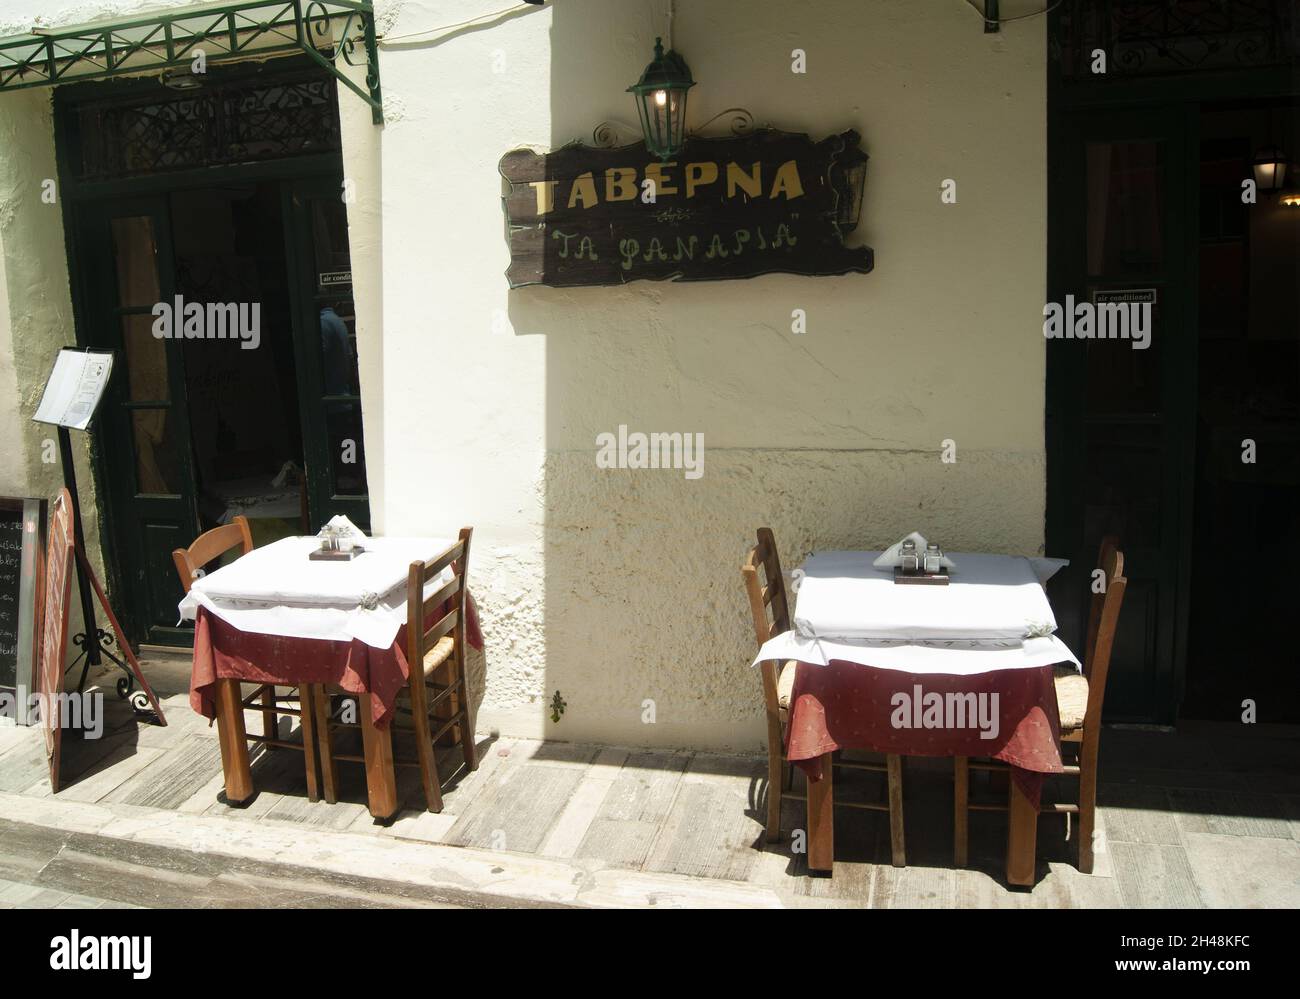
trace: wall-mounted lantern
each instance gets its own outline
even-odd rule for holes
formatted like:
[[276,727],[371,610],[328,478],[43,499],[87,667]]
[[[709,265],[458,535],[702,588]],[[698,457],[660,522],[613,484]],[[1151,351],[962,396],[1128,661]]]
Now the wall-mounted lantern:
[[685,138],[685,115],[688,90],[696,84],[683,58],[672,50],[664,52],[661,38],[656,38],[654,59],[648,64],[639,81],[626,89],[635,95],[639,117],[647,149],[662,161],[670,159],[681,149]]
[[1286,154],[1279,147],[1271,146],[1258,151],[1253,161],[1254,179],[1258,190],[1267,192],[1280,190],[1284,185],[1287,169]]

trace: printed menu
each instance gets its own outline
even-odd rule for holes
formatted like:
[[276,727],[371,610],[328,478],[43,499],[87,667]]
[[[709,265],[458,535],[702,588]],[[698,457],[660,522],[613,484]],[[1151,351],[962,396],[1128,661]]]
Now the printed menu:
[[44,394],[33,419],[37,422],[55,424],[72,429],[85,430],[98,407],[111,373],[113,361],[113,353],[62,349],[59,354],[46,386]]

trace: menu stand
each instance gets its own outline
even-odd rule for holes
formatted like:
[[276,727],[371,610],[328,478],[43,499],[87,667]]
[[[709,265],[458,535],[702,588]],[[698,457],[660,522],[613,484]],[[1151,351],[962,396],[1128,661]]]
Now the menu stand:
[[[81,649],[67,671],[83,666],[76,690],[81,694],[92,667],[101,666],[106,657],[125,675],[117,679],[116,688],[119,698],[128,698],[136,714],[154,715],[159,724],[166,725],[165,717],[154,693],[146,680],[87,557],[69,428],[86,429],[98,406],[112,369],[112,355],[68,350],[61,351],[34,419],[38,422],[56,423],[64,483],[70,495],[79,593],[85,631],[72,635],[72,642]],[[94,604],[97,596],[112,629],[111,634],[98,626]],[[123,659],[112,650],[114,641],[122,652]]]

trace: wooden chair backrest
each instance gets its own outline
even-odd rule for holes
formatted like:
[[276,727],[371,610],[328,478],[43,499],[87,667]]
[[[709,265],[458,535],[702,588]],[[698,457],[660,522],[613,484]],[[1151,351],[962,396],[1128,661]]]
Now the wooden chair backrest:
[[742,574],[750,600],[757,642],[760,646],[770,638],[790,629],[790,615],[783,577],[773,533],[769,528],[764,527],[757,530],[757,543],[750,551],[742,567]]
[[231,522],[203,533],[186,549],[174,549],[173,558],[184,592],[188,594],[199,570],[212,561],[236,547],[240,547],[242,556],[248,554],[253,548],[250,528],[246,517],[240,515],[233,518]]
[[1104,698],[1106,682],[1117,625],[1127,583],[1124,574],[1124,557],[1118,546],[1118,539],[1108,535],[1101,543],[1097,567],[1103,571],[1104,589],[1100,592],[1093,593],[1090,608],[1084,664],[1084,672],[1089,682],[1089,697],[1084,726],[1099,725]]
[[[776,545],[771,528],[763,527],[757,530],[757,544],[751,549],[742,565],[742,576],[749,599],[757,644],[760,646],[772,637],[790,629],[790,611]],[[778,709],[777,680],[780,664],[774,661],[764,661],[761,665],[765,702],[769,713],[775,715]]]
[[[438,640],[447,635],[452,635],[457,654],[464,649],[466,584],[472,529],[466,526],[459,533],[459,539],[430,562],[416,561],[411,563],[408,575],[407,604],[407,653],[412,675],[412,683],[416,682],[414,671],[422,664],[426,653]],[[423,596],[427,583],[438,576],[450,565],[454,576],[428,596]],[[434,618],[430,618],[444,603],[448,606]]]

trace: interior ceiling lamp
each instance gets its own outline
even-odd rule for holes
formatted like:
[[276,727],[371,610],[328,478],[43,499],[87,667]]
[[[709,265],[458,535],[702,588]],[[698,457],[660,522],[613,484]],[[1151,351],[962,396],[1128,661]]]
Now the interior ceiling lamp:
[[1287,161],[1285,153],[1279,147],[1271,146],[1258,151],[1253,161],[1253,169],[1256,186],[1259,191],[1278,191],[1284,186],[1287,169]]
[[683,146],[685,135],[685,115],[688,90],[696,84],[684,59],[672,49],[664,53],[662,38],[656,38],[654,59],[649,63],[638,82],[629,87],[627,91],[634,94],[646,146],[648,150],[662,161],[670,160]]

